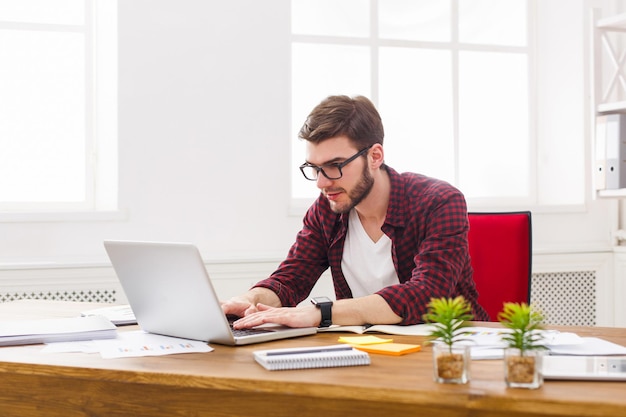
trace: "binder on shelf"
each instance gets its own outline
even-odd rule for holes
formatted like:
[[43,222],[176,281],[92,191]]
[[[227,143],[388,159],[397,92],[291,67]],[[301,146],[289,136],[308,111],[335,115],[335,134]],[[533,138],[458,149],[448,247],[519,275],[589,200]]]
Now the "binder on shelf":
[[606,163],[605,172],[605,189],[617,189],[626,188],[626,115],[616,113],[604,115],[605,119],[605,159]]
[[606,189],[606,133],[607,115],[601,115],[596,117],[595,142],[595,147],[594,182],[595,190],[602,190]]
[[307,369],[314,368],[339,367],[369,365],[370,363],[369,353],[358,350],[348,345],[343,344],[339,345],[279,349],[253,351],[255,361],[270,371],[277,370]]

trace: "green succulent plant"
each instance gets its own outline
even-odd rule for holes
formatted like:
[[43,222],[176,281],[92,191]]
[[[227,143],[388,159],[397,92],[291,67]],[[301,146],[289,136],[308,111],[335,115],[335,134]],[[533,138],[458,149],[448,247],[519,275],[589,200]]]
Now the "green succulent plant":
[[428,310],[422,317],[425,322],[433,325],[433,330],[430,331],[429,338],[432,340],[438,339],[449,347],[451,352],[454,343],[463,339],[463,332],[458,330],[464,326],[466,321],[473,319],[472,308],[471,303],[465,300],[463,296],[458,296],[454,298],[432,298],[427,306]]
[[513,331],[502,336],[503,341],[510,347],[519,349],[522,356],[526,350],[546,349],[541,342],[543,336],[537,331],[543,329],[543,324],[544,318],[543,314],[531,305],[524,303],[518,303],[508,302],[503,304],[503,309],[497,316],[498,321],[505,327]]

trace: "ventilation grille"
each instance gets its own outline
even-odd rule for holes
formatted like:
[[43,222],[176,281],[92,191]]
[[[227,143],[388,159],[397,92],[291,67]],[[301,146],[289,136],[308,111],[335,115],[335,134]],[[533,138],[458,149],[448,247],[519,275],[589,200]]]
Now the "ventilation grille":
[[531,300],[545,315],[547,324],[557,325],[596,326],[596,303],[597,299],[596,288],[596,271],[574,271],[572,272],[538,273],[532,275],[531,292]]
[[26,299],[50,300],[59,301],[90,302],[109,303],[115,303],[117,298],[115,290],[100,290],[51,291],[27,292],[0,293],[0,302],[5,302]]

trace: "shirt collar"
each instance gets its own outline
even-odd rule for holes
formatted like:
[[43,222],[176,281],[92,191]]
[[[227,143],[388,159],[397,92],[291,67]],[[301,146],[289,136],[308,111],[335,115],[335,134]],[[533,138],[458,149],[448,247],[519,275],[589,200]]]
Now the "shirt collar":
[[386,170],[390,180],[390,192],[389,203],[385,219],[385,223],[393,227],[404,227],[406,220],[406,215],[408,208],[406,199],[401,197],[405,195],[405,183],[402,176],[392,168],[386,165]]

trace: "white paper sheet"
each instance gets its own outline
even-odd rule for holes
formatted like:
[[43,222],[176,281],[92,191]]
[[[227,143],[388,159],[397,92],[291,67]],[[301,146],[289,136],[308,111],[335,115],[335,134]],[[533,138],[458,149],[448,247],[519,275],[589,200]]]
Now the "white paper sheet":
[[154,356],[188,353],[199,353],[209,352],[213,350],[209,345],[203,342],[185,339],[164,336],[147,333],[143,331],[132,331],[130,332],[121,332],[116,339],[96,341],[95,342],[102,357],[107,359],[110,358]]
[[120,332],[116,339],[98,340],[83,342],[51,343],[45,346],[41,352],[48,353],[78,352],[89,353],[99,353],[104,359],[129,357],[157,356],[188,353],[203,353],[215,350],[204,342],[158,335],[147,333],[138,329],[138,331]]

